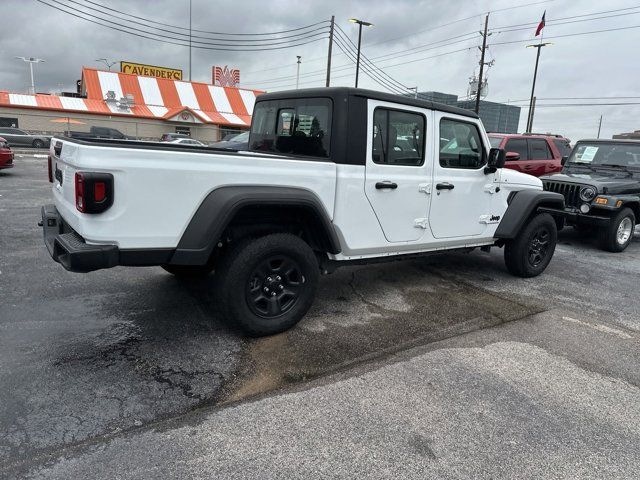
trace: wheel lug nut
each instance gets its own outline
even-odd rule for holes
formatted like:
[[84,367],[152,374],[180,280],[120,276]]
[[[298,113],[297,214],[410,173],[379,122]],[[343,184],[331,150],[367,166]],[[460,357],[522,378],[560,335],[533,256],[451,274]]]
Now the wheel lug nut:
[[279,290],[283,290],[284,286],[283,288],[283,285],[279,285]]
[[281,277],[279,276],[277,276],[276,279],[277,281],[281,281]]
[[271,295],[272,296],[276,296],[276,292],[272,292]]
[[268,276],[270,277],[267,277],[267,281],[271,282],[272,281],[272,277]]
[[270,290],[266,287],[265,286],[263,290],[268,293],[269,291]]

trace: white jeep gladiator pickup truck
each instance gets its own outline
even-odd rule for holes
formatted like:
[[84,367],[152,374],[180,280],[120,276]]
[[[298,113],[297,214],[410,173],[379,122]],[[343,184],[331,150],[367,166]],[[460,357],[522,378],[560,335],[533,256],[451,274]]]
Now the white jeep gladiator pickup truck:
[[258,96],[254,109],[248,151],[232,151],[175,144],[162,144],[121,140],[56,138],[51,143],[49,170],[55,204],[42,207],[43,238],[52,258],[69,271],[84,272],[121,265],[140,266],[159,265],[176,276],[200,276],[215,271],[217,305],[225,318],[232,319],[248,335],[270,335],[294,326],[311,307],[320,273],[327,273],[339,266],[460,249],[504,247],[506,267],[514,276],[533,277],[544,271],[553,256],[557,235],[556,222],[543,208],[564,208],[562,194],[543,191],[540,179],[504,168],[504,151],[489,148],[489,140],[478,116],[470,111],[406,97],[353,88],[322,88],[271,93]]

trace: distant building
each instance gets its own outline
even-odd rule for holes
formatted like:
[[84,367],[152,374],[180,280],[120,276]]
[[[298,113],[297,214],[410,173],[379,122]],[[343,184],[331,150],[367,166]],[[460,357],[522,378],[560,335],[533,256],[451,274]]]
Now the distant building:
[[626,133],[622,133],[613,135],[612,139],[623,139],[636,140],[640,140],[640,130],[635,130],[637,131]]
[[[517,133],[521,108],[517,106],[483,100],[480,100],[479,114],[486,130],[490,132],[511,133]],[[419,98],[471,110],[475,110],[475,100],[459,100],[457,95],[450,94],[432,91],[426,92],[419,92]]]

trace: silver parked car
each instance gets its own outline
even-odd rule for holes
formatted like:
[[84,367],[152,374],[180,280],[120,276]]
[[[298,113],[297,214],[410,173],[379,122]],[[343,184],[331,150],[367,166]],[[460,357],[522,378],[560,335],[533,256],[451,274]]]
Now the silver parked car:
[[15,147],[21,146],[23,147],[44,148],[48,148],[51,140],[51,136],[43,135],[30,134],[20,129],[8,127],[0,127],[0,135],[8,142],[10,146]]

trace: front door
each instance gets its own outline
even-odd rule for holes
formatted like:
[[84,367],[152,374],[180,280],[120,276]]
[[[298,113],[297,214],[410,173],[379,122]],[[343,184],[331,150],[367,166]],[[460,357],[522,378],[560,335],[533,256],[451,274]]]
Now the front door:
[[489,223],[498,223],[499,219],[494,216],[491,211],[492,198],[495,191],[494,175],[484,173],[487,155],[480,129],[478,124],[465,117],[458,117],[436,112],[435,124],[440,133],[435,137],[440,138],[440,148],[434,163],[434,168],[430,214],[430,224],[434,237],[439,238],[468,237],[481,235]]
[[365,181],[365,194],[375,213],[386,239],[390,242],[402,242],[415,241],[421,238],[428,227],[427,219],[431,174],[432,155],[432,150],[426,141],[427,118],[430,112],[416,107],[404,106],[400,109],[394,104],[370,100],[368,104],[368,140]]

